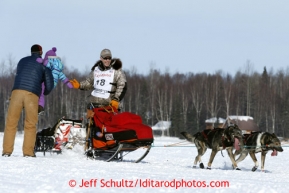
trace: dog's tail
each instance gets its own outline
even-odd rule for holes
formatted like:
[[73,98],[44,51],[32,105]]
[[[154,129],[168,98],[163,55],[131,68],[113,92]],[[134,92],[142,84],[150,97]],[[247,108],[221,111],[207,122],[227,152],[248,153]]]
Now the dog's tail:
[[181,132],[181,133],[185,138],[187,141],[192,142],[194,143],[195,141],[195,137],[190,134],[186,132]]

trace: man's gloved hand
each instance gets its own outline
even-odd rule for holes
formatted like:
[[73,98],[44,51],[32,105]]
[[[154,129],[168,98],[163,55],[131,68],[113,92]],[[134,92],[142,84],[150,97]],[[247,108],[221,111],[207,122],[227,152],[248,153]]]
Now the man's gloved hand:
[[110,105],[116,109],[118,109],[119,103],[119,102],[115,100],[111,100]]
[[72,84],[73,88],[78,89],[79,89],[80,85],[78,81],[75,79],[68,81]]

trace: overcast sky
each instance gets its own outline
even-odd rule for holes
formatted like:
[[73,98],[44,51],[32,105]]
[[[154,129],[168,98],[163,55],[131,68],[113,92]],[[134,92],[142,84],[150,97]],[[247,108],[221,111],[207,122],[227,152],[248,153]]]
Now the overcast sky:
[[42,1],[36,0],[0,0],[0,61],[7,60],[11,54],[17,63],[22,56],[30,55],[30,47],[36,43],[42,45],[45,53],[54,46],[58,48],[57,55],[65,59],[67,67],[80,70],[82,72],[89,69],[98,60],[100,51],[104,48],[111,49],[113,56],[122,59],[125,71],[135,67],[138,73],[147,74],[150,68],[158,69],[162,72],[199,73],[203,72],[214,73],[219,70],[234,75],[239,70],[244,71],[247,61],[250,61],[254,71],[262,73],[264,66],[275,71],[289,67],[289,0],[283,0],[178,0],[56,0]]

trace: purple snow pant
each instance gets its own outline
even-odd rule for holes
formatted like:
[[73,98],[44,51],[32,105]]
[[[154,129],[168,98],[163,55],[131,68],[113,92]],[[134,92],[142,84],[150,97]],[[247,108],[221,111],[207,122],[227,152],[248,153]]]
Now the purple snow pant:
[[45,98],[44,93],[45,87],[44,83],[42,83],[42,87],[41,96],[40,94],[38,105],[42,106],[44,109],[45,103]]

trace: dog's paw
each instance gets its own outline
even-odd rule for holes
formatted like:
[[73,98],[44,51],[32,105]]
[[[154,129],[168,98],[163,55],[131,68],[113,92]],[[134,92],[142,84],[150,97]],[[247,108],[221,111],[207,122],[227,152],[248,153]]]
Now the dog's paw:
[[258,167],[254,166],[251,171],[255,172],[256,171]]
[[203,169],[205,168],[203,163],[200,163],[200,168]]

